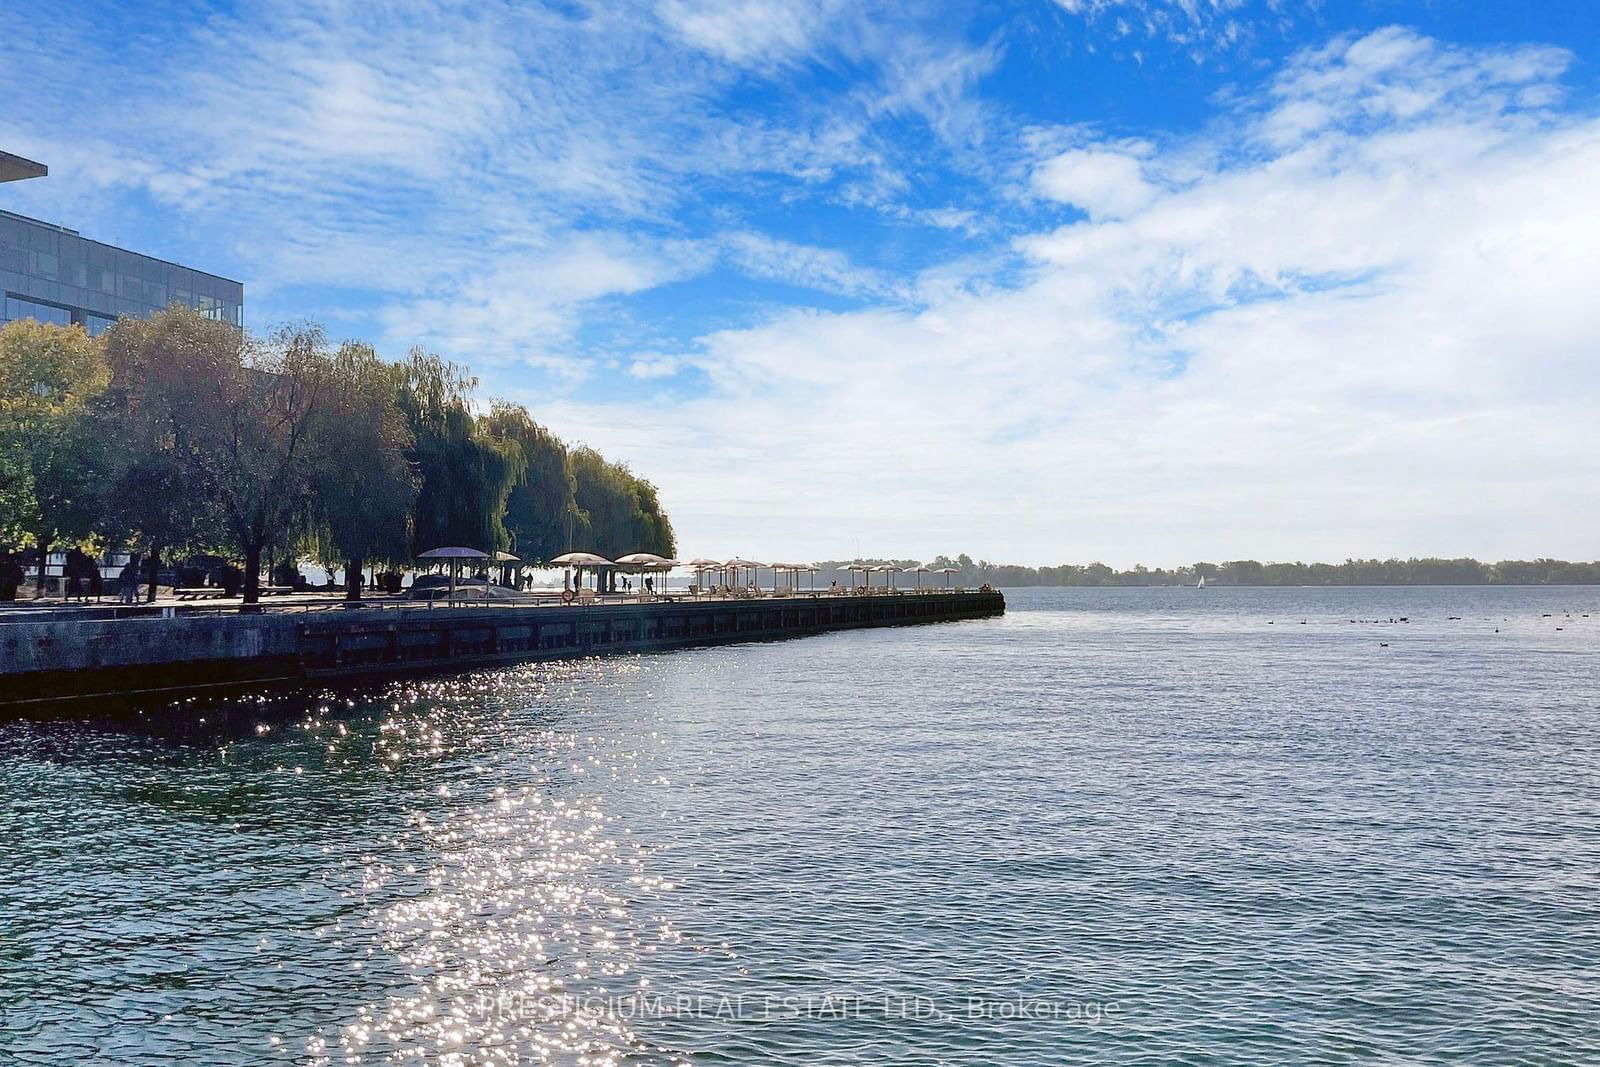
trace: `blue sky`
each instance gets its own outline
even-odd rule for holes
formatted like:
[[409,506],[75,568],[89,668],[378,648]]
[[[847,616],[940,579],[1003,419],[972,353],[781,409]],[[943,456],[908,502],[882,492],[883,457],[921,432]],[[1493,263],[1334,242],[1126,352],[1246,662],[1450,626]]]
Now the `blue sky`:
[[499,3],[10,4],[0,48],[0,147],[49,163],[50,178],[0,188],[0,206],[243,280],[252,329],[309,316],[397,357],[418,343],[472,365],[489,394],[520,399],[567,438],[594,443],[659,482],[689,553],[822,557],[967,551],[999,560],[1175,563],[1203,557],[1332,558],[1372,553],[1593,554],[1597,312],[1597,25],[1586,3],[1036,0],[887,4],[761,0]]

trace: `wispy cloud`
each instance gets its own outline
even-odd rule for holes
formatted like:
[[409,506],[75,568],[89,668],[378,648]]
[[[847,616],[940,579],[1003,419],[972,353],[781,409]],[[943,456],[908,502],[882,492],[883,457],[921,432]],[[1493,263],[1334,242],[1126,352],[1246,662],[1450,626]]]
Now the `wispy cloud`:
[[[674,459],[656,472],[706,543],[757,527],[795,551],[823,543],[844,546],[863,527],[906,554],[927,553],[929,528],[955,543],[1004,543],[1023,558],[1166,558],[1175,542],[1203,554],[1318,555],[1389,551],[1527,552],[1538,542],[1581,554],[1583,545],[1561,534],[1600,517],[1571,487],[1581,484],[1593,443],[1588,414],[1600,384],[1589,350],[1597,326],[1591,270],[1600,253],[1587,178],[1600,163],[1600,122],[1545,112],[1562,56],[1545,49],[1453,49],[1397,30],[1302,54],[1258,96],[1244,96],[1205,143],[1154,144],[1141,160],[1108,141],[1123,182],[1074,178],[1076,202],[1114,199],[1114,209],[1019,242],[1036,266],[1023,285],[955,294],[919,309],[794,313],[762,326],[707,336],[701,360],[717,392],[653,426],[636,423],[614,439]],[[764,463],[699,477],[721,450],[761,441]],[[799,529],[766,528],[767,516],[796,514],[781,488],[814,487]],[[1322,121],[1282,139],[1282,114],[1311,101],[1329,108]],[[1415,106],[1394,104],[1394,65],[1370,57],[1405,54]],[[1135,164],[1188,174],[1180,185],[1143,188]],[[560,416],[601,442],[614,436],[581,408]],[[666,447],[683,420],[710,428],[695,445]],[[1063,178],[1060,153],[1039,160],[1044,187]],[[825,420],[784,417],[808,405],[828,412]]]
[[1327,35],[1209,95],[1202,118],[1173,126],[1079,114],[1072,65],[1034,23],[1087,25],[1097,44],[1150,39],[1211,55],[1301,18],[1310,7],[1208,0],[1061,0],[1003,18],[983,4],[646,0],[360,6],[339,0],[271,0],[203,15],[155,5],[149,12],[24,12],[20,24],[61,26],[0,48],[4,88],[28,85],[29,108],[0,110],[0,142],[52,164],[51,179],[7,189],[7,203],[76,222],[94,234],[243,275],[255,323],[311,312],[396,354],[421,342],[480,368],[493,389],[530,401],[566,435],[606,447],[660,482],[686,540],[713,555],[731,543],[796,557],[846,554],[856,538],[902,556],[958,545],[1023,559],[1170,557],[1173,544],[1198,553],[1586,552],[1549,536],[1600,520],[1584,494],[1595,396],[1593,266],[1600,254],[1589,189],[1600,158],[1600,127],[1562,93],[1568,53],[1540,46],[1454,46],[1407,29]]

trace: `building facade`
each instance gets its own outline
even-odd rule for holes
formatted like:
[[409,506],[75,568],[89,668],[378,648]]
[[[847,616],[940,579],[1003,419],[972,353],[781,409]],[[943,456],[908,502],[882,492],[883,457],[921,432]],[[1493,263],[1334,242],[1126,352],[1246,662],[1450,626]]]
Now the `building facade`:
[[[196,309],[210,318],[242,325],[243,283],[87,239],[74,230],[0,209],[0,323],[25,317],[61,324],[78,323],[93,335],[102,332],[120,316],[146,317],[174,303]],[[46,175],[45,166],[0,151],[0,183]]]

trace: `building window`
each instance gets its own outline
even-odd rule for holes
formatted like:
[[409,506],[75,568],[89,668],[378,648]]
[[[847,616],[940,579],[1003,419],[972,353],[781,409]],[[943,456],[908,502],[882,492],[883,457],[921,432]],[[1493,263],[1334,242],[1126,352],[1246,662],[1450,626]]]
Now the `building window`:
[[7,321],[26,318],[32,318],[41,322],[62,325],[69,325],[71,321],[71,313],[65,309],[39,303],[7,294],[4,303],[4,311],[3,318]]

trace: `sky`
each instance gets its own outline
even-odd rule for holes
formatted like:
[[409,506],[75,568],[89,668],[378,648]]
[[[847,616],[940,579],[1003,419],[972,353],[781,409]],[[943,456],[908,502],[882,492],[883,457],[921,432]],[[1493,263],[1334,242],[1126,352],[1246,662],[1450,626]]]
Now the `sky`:
[[969,554],[999,562],[1175,565],[1201,559],[1338,560],[1354,556],[1600,557],[1600,24],[1586,0],[905,0],[549,0],[543,3],[256,0],[234,4],[9,1],[0,17],[0,148],[47,163],[50,177],[0,186],[0,207],[245,282],[249,329],[309,318],[397,359],[418,344],[473,367],[485,396],[518,400],[568,441],[589,443],[658,484],[686,556],[811,559]]

